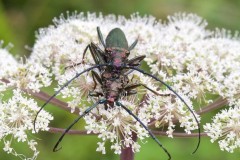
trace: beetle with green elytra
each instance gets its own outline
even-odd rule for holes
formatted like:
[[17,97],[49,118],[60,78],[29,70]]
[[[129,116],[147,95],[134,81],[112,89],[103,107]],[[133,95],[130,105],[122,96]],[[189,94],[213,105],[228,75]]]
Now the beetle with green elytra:
[[[58,141],[54,147],[53,151],[58,151],[57,147],[62,140],[65,135],[72,127],[75,124],[84,116],[100,104],[104,104],[106,109],[116,106],[120,106],[125,110],[137,121],[138,121],[154,140],[165,152],[168,156],[170,160],[171,158],[169,153],[163,146],[160,142],[152,132],[144,123],[125,106],[120,102],[121,95],[127,96],[132,95],[137,93],[136,88],[141,86],[159,96],[169,96],[170,94],[162,95],[148,87],[144,84],[140,83],[131,83],[128,78],[128,75],[134,70],[139,72],[150,77],[163,84],[186,105],[189,110],[193,115],[198,125],[199,140],[196,148],[193,153],[196,152],[200,144],[200,125],[194,113],[181,96],[175,91],[167,84],[155,76],[146,72],[139,68],[141,62],[145,57],[145,55],[136,57],[131,59],[128,59],[131,50],[136,46],[138,41],[137,39],[129,46],[125,35],[123,31],[119,28],[112,29],[107,36],[106,40],[104,42],[102,34],[99,27],[97,27],[97,31],[99,40],[101,44],[104,48],[104,52],[98,45],[92,42],[87,46],[83,53],[82,62],[77,64],[85,63],[85,56],[88,50],[89,50],[93,59],[95,64],[87,69],[77,74],[60,88],[57,92],[46,101],[38,112],[34,120],[34,130],[37,117],[40,112],[56,95],[60,93],[62,89],[69,85],[72,81],[84,73],[91,71],[94,83],[94,87],[93,91],[89,93],[89,97],[90,96],[96,97],[100,99],[94,104],[83,112],[65,131],[61,136]],[[95,90],[97,84],[100,84],[102,91],[100,92]],[[100,73],[98,73],[92,69],[98,69]]]

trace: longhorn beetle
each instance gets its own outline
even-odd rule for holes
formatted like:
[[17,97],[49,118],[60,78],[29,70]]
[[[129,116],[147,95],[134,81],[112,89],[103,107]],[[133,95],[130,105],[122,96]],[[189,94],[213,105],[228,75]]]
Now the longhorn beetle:
[[[61,136],[56,144],[53,149],[53,151],[58,151],[57,147],[62,140],[65,135],[72,127],[75,124],[84,116],[100,104],[104,104],[106,109],[115,105],[122,107],[125,110],[148,131],[149,134],[159,146],[163,149],[171,160],[171,155],[163,146],[160,142],[146,125],[142,123],[140,119],[135,115],[125,106],[119,101],[120,96],[123,92],[129,95],[136,94],[135,88],[142,86],[156,94],[160,96],[167,96],[158,93],[150,88],[143,84],[133,84],[129,83],[128,76],[129,73],[135,70],[139,72],[152,78],[161,83],[165,86],[179,98],[187,107],[191,113],[194,117],[198,125],[198,143],[196,149],[192,152],[195,153],[200,145],[200,125],[194,113],[181,96],[175,91],[167,84],[155,76],[150,74],[139,68],[141,62],[145,57],[145,55],[136,57],[132,59],[128,59],[131,50],[136,46],[138,41],[137,38],[128,48],[128,42],[122,30],[118,28],[112,29],[104,42],[103,37],[99,27],[97,27],[98,38],[100,42],[104,47],[104,51],[99,48],[95,43],[91,42],[85,49],[83,53],[82,63],[86,63],[84,61],[87,50],[89,50],[93,58],[95,65],[77,74],[60,88],[60,89],[46,101],[38,111],[34,120],[34,131],[35,129],[35,123],[38,115],[43,108],[58,94],[75,79],[81,75],[87,72],[92,71],[92,75],[96,87],[96,80],[101,86],[103,92],[97,92],[93,91],[88,95],[97,97],[101,96],[105,98],[99,100],[94,104],[90,107],[85,110],[65,131]],[[100,76],[96,71],[92,70],[97,68],[101,74]]]

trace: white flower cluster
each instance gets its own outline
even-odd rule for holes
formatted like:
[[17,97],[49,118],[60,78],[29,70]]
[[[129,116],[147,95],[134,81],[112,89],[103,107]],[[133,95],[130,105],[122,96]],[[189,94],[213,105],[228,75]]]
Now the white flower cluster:
[[[8,52],[7,48],[2,48],[3,42],[0,42],[0,61],[1,59],[0,68],[1,68],[0,73],[0,77],[4,77],[8,75],[13,71],[17,70],[17,62],[13,56]],[[2,91],[1,89],[0,91]]]
[[[173,84],[173,88],[183,95],[185,100],[189,99],[188,104],[191,104],[190,99],[200,106],[202,105],[206,105],[214,100],[211,95],[218,95],[228,100],[230,106],[234,108],[235,112],[225,110],[221,113],[217,114],[212,123],[205,126],[206,131],[212,139],[212,141],[219,140],[220,147],[230,152],[235,148],[240,147],[234,142],[239,143],[239,130],[235,130],[239,125],[240,117],[239,112],[240,78],[240,56],[239,52],[240,48],[240,40],[238,34],[232,36],[230,32],[224,29],[217,29],[214,31],[210,31],[205,29],[207,23],[198,16],[190,14],[178,14],[169,17],[169,22],[162,27],[162,34],[158,36],[159,40],[158,51],[150,53],[149,58],[146,59],[150,67],[152,72],[160,76],[163,80]],[[229,141],[228,134],[221,134],[226,132],[225,128],[229,129],[229,134],[233,132],[236,134],[234,141]],[[188,127],[194,128],[194,124],[187,124],[186,131],[188,132]],[[159,114],[161,110],[159,109],[152,112],[158,114]],[[162,103],[166,104],[166,102],[158,98]],[[231,121],[232,116],[236,118],[235,120]],[[175,108],[182,105],[174,105]],[[227,128],[230,124],[233,128]],[[188,118],[182,122],[189,121]],[[168,99],[167,104],[169,106],[168,102],[172,103]],[[150,99],[154,98],[152,95]],[[181,126],[185,126],[182,123]]]
[[[37,64],[32,62],[28,62],[24,64],[19,62],[10,54],[6,48],[0,48],[0,65],[1,69],[0,78],[0,94],[1,98],[0,103],[0,141],[4,142],[4,146],[3,150],[8,153],[21,158],[25,160],[30,160],[36,159],[39,152],[36,147],[37,143],[35,140],[29,137],[30,133],[35,133],[33,130],[33,121],[39,108],[35,100],[27,97],[30,97],[26,91],[39,92],[41,87],[45,87],[50,85],[51,81],[50,76],[51,74],[41,64]],[[40,113],[37,123],[36,121],[36,131],[42,130],[44,131],[48,130],[49,121],[53,119],[51,115],[45,111]],[[29,158],[29,153],[27,153],[28,157],[14,149],[14,147],[16,142],[26,143],[31,150],[33,151],[33,155]]]
[[[93,59],[88,49],[84,60],[86,64],[76,65],[82,62],[83,52],[87,45],[91,42],[98,43],[98,36],[96,30],[97,26],[99,26],[105,38],[110,30],[116,27],[120,27],[125,33],[130,46],[138,37],[139,43],[135,49],[130,53],[130,58],[140,55],[147,54],[144,52],[155,49],[151,46],[155,45],[155,32],[159,32],[156,28],[160,28],[161,24],[156,22],[155,17],[146,17],[142,18],[135,14],[130,19],[120,16],[118,18],[113,15],[111,15],[104,17],[102,15],[90,14],[90,13],[85,16],[82,12],[80,14],[71,16],[66,19],[63,17],[54,20],[55,24],[56,25],[39,31],[38,39],[34,47],[30,58],[43,64],[51,69],[55,77],[58,81],[59,86],[56,90],[78,73],[89,67],[89,64],[94,64]],[[98,106],[97,111],[94,115],[90,114],[84,117],[87,124],[86,128],[90,134],[90,132],[98,133],[103,142],[99,143],[98,151],[105,153],[105,149],[104,145],[106,140],[109,140],[113,143],[111,147],[117,155],[121,153],[121,146],[128,147],[131,145],[134,152],[139,151],[140,145],[132,140],[132,133],[137,133],[138,138],[143,139],[148,136],[147,132],[128,114],[121,108],[115,108],[106,110],[102,107]],[[94,82],[91,74],[88,73],[75,80],[61,92],[63,97],[64,98],[68,98],[68,104],[74,112],[74,108],[80,106],[80,110],[82,111],[88,107],[91,100],[96,101],[95,97],[87,96],[89,92],[93,91]],[[132,104],[132,109],[136,111],[138,107],[136,96],[133,96],[124,101],[122,99],[122,103],[126,103],[129,108]],[[101,91],[101,87],[98,83],[94,91]],[[139,74],[134,73],[129,75],[130,76],[139,78]],[[140,119],[147,125],[144,118]],[[125,100],[127,97],[120,97]],[[101,117],[94,118],[96,115]],[[137,115],[137,112],[132,111]],[[140,29],[143,32],[139,32]],[[141,80],[135,80],[139,82]]]
[[[212,102],[211,96],[206,96],[207,94],[218,95],[228,98],[231,105],[239,93],[239,91],[235,85],[239,86],[238,76],[239,70],[239,40],[237,36],[233,37],[224,30],[210,31],[206,29],[207,23],[201,18],[193,14],[180,13],[168,17],[168,21],[163,23],[150,16],[141,17],[137,14],[132,15],[129,20],[122,16],[117,17],[113,15],[103,16],[89,13],[85,15],[82,13],[65,18],[62,16],[58,19],[54,19],[55,25],[39,31],[38,39],[33,49],[31,58],[42,63],[50,68],[61,86],[75,75],[76,72],[81,72],[90,65],[94,65],[94,62],[89,51],[86,52],[85,61],[87,65],[80,64],[82,61],[83,51],[90,42],[98,43],[98,39],[96,27],[99,26],[105,38],[112,28],[118,27],[123,30],[130,44],[138,37],[138,45],[131,51],[130,58],[140,55],[146,55],[145,60],[149,66],[152,73],[156,75],[169,84],[179,93],[191,107],[194,101],[198,106],[205,105]],[[163,94],[171,94],[171,96],[158,96],[146,89],[138,90],[140,97],[147,93],[144,105],[139,105],[140,101],[136,96],[131,101],[132,108],[128,105],[141,120],[146,124],[154,122],[156,127],[168,126],[167,131],[168,136],[171,137],[175,127],[174,120],[178,120],[186,132],[189,133],[193,130],[197,129],[197,124],[195,120],[184,104],[169,91],[157,83],[151,82],[138,73],[134,72],[128,75],[133,77],[131,79],[132,83],[143,83]],[[122,143],[116,138],[123,136],[125,141],[131,139],[131,132],[137,132],[133,124],[131,116],[122,116],[122,111],[118,109],[107,110],[103,116],[99,105],[98,110],[94,115],[86,115],[87,128],[89,132],[99,133],[103,141],[97,150],[105,153],[104,143],[108,139],[113,142],[115,153],[119,153],[119,145],[123,145],[128,143]],[[94,81],[89,73],[82,76],[77,79],[62,91],[63,97],[71,97],[69,104],[73,111],[75,107],[81,106],[81,110],[86,109],[91,99],[96,102],[96,98],[90,96],[84,99],[93,89]],[[117,133],[113,130],[109,128],[108,124],[115,124],[109,115],[118,115],[116,120],[125,124],[117,127],[120,130],[130,130],[129,134],[123,132]],[[95,89],[101,92],[101,86],[98,84]],[[126,100],[123,94],[121,98]],[[114,133],[115,138],[110,137]],[[200,120],[198,114],[196,119]],[[103,49],[100,43],[98,46]],[[119,115],[114,113],[119,111]],[[95,116],[99,118],[92,118]]]
[[[138,152],[140,147],[140,145],[132,139],[133,133],[137,134],[138,138],[143,139],[144,139],[144,137],[148,136],[146,131],[141,127],[139,123],[136,124],[136,120],[133,119],[125,110],[118,106],[117,106],[113,108],[109,108],[107,111],[104,107],[104,105],[100,105],[96,110],[92,112],[94,114],[90,114],[85,117],[85,119],[87,126],[85,127],[89,133],[94,132],[92,133],[96,133],[100,134],[97,136],[103,141],[98,143],[99,147],[98,146],[97,151],[101,151],[104,155],[106,153],[105,148],[105,142],[109,139],[111,143],[112,141],[111,149],[115,151],[113,152],[116,154],[120,154],[121,152],[121,146],[123,145],[126,147],[130,147],[131,144],[132,148],[133,153],[134,152]],[[100,116],[97,121],[95,116],[93,115],[102,115]],[[126,105],[124,101],[121,102]]]
[[219,140],[218,142],[221,149],[221,150],[225,150],[232,153],[234,150],[235,149],[240,147],[240,109],[236,107],[237,108],[229,108],[229,110],[224,110],[217,114],[213,119],[213,123],[207,123],[204,127],[204,129],[208,132],[208,136],[212,137],[211,138],[211,142],[213,142],[217,140]]
[[[0,72],[1,80],[8,80],[8,83],[0,82],[0,91],[4,91],[10,87],[16,87],[22,90],[37,92],[43,87],[48,87],[51,83],[52,75],[59,85],[53,89],[57,90],[77,74],[90,67],[95,65],[91,54],[88,49],[83,62],[83,52],[91,42],[104,49],[99,43],[96,27],[99,26],[104,38],[113,28],[118,27],[123,30],[130,46],[137,38],[139,42],[131,52],[129,59],[141,55],[146,55],[145,61],[149,67],[151,73],[170,85],[186,102],[195,114],[193,104],[197,104],[197,108],[215,101],[214,97],[219,96],[227,99],[232,109],[226,110],[216,115],[211,124],[206,124],[205,129],[213,141],[221,139],[219,143],[221,148],[231,152],[239,146],[239,124],[240,118],[239,109],[240,81],[239,77],[240,65],[240,41],[237,35],[233,36],[227,31],[218,29],[211,31],[206,29],[207,22],[197,15],[180,13],[168,17],[168,21],[163,23],[150,16],[142,17],[135,13],[128,19],[122,16],[109,15],[105,16],[92,13],[76,13],[66,18],[62,15],[59,19],[54,19],[55,25],[40,29],[30,57],[26,61],[24,65],[19,63],[2,49],[4,61],[0,63],[0,67],[5,68]],[[187,134],[197,129],[197,123],[191,113],[181,100],[163,85],[133,70],[128,76],[130,84],[143,84],[142,87],[136,88],[137,94],[128,97],[124,94],[120,95],[119,101],[132,111],[146,125],[153,125],[157,128],[164,127],[168,136],[172,138],[177,121]],[[121,153],[121,148],[132,146],[133,152],[138,152],[140,148],[139,144],[133,140],[133,133],[142,140],[149,136],[142,126],[120,106],[108,107],[99,104],[92,112],[85,116],[86,128],[88,132],[98,133],[101,141],[97,150],[105,154],[105,142],[109,139],[112,143],[111,147],[117,155]],[[61,91],[61,96],[68,99],[68,105],[73,110],[78,106],[81,113],[93,103],[105,97],[89,96],[91,92],[101,93],[102,89],[100,84],[94,80],[91,72],[86,72],[71,83]],[[46,121],[40,121],[39,129],[46,130],[48,122],[51,118],[47,113],[43,112]],[[6,141],[5,148],[10,148],[10,143]],[[154,94],[150,89],[157,91],[159,95]],[[195,116],[200,122],[200,115]],[[102,75],[96,68],[97,74]],[[236,119],[230,120],[230,116]],[[3,66],[11,66],[8,68]]]
[[[5,101],[1,101],[0,113],[0,140],[4,140],[4,146],[3,150],[8,153],[10,153],[23,159],[27,159],[24,155],[25,154],[19,154],[13,147],[15,142],[26,142],[30,149],[34,152],[33,156],[29,159],[36,159],[37,156],[39,152],[36,148],[37,142],[33,139],[28,138],[29,134],[30,133],[34,133],[33,128],[33,120],[35,117],[36,113],[39,109],[36,102],[33,99],[27,98],[25,96],[20,90],[16,89],[17,90],[13,90],[13,95],[7,102]],[[50,114],[44,111],[40,113],[38,120],[36,123],[36,129],[45,131],[48,130],[48,126],[49,120],[53,120]]]
[[9,73],[8,76],[4,77],[7,78],[9,81],[9,86],[15,86],[18,88],[28,90],[34,92],[39,92],[40,90],[40,88],[49,86],[51,83],[51,79],[50,77],[51,75],[47,69],[41,65],[41,64],[29,61],[30,62],[28,62],[24,64],[18,64],[16,70]]

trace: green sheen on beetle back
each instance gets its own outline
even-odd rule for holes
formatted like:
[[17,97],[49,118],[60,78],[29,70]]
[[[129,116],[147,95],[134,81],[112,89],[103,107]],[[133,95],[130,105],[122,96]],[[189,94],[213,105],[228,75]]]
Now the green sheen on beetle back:
[[116,47],[120,48],[124,48],[124,49],[128,50],[128,43],[124,33],[120,28],[114,28],[116,29],[112,29],[109,33],[106,39],[106,47],[109,48]]

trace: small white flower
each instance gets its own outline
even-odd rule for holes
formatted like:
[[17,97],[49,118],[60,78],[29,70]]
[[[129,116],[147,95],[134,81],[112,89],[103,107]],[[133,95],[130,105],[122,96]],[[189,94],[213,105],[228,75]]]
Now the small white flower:
[[13,150],[14,149],[10,147],[10,143],[11,145],[10,141],[4,141],[4,146],[3,150],[8,153],[11,153]]
[[116,143],[112,145],[111,144],[111,149],[113,149],[115,154],[120,154],[121,152],[121,145],[117,143]]
[[204,126],[205,132],[207,132],[208,136],[211,137],[211,142],[218,141],[219,145],[221,150],[225,150],[232,153],[234,150],[240,147],[239,140],[240,142],[240,111],[239,107],[234,107],[236,108],[229,108],[229,110],[224,110],[220,113],[217,114],[213,119],[213,123],[208,123],[205,125]]
[[[28,143],[29,148],[34,152],[32,159],[37,156],[38,152],[35,147],[36,143],[35,141],[29,138],[29,133],[33,133],[33,118],[34,120],[36,114],[39,109],[36,102],[32,99],[24,97],[26,96],[19,90],[13,90],[13,95],[7,102],[3,101],[0,108],[0,111],[2,111],[0,115],[0,141],[4,141],[5,145],[4,150],[5,151],[12,154],[16,156],[23,156],[23,154],[20,154],[12,148],[12,143],[19,142],[23,142],[27,141]],[[41,130],[45,131],[49,129],[48,127],[49,121],[53,119],[53,118],[50,114],[45,111],[44,111],[40,113],[38,118],[36,122],[36,129],[37,131]]]
[[100,142],[96,143],[99,145],[97,149],[96,150],[96,151],[101,152],[103,153],[101,154],[106,154],[105,147],[104,148],[105,143],[103,141],[102,143]]

